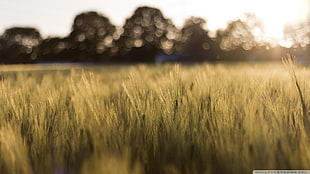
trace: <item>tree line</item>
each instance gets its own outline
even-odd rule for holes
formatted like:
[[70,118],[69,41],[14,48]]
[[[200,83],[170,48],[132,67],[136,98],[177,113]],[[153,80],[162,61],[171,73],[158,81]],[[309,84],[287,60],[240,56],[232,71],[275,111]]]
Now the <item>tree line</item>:
[[288,52],[292,52],[304,60],[310,60],[310,21],[298,26],[287,26],[285,32],[285,37],[292,43],[289,48],[282,47],[278,45],[272,45],[261,40],[253,31],[263,32],[263,26],[259,19],[253,14],[245,14],[243,18],[234,20],[229,23],[225,29],[219,29],[211,38],[209,30],[205,28],[206,21],[202,18],[198,17],[191,17],[186,20],[182,28],[178,29],[170,19],[165,18],[160,10],[152,7],[143,6],[138,8],[134,11],[133,15],[126,19],[124,26],[120,27],[114,26],[106,16],[94,11],[82,12],[76,16],[73,22],[71,32],[65,37],[54,37],[42,38],[40,33],[36,28],[24,27],[14,27],[6,29],[0,37],[0,63],[4,64],[27,63],[54,62],[100,62],[105,63],[128,62],[156,62],[179,61],[185,62],[218,61],[252,60],[256,61],[263,60],[276,60]]

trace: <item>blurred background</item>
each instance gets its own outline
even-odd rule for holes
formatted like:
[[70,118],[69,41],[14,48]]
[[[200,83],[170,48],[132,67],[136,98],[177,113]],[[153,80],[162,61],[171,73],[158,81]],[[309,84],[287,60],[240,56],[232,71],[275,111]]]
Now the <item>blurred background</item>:
[[206,1],[200,0],[133,0],[129,1],[121,0],[108,1],[104,0],[91,0],[87,1],[77,0],[62,1],[58,0],[47,2],[36,0],[2,0],[0,4],[0,63],[4,64],[27,63],[72,62],[128,63],[129,62],[175,62],[228,61],[273,61],[278,60],[288,52],[295,54],[301,63],[310,61],[310,0],[288,0],[284,1],[278,0],[255,0],[251,1],[241,0],[210,0]]

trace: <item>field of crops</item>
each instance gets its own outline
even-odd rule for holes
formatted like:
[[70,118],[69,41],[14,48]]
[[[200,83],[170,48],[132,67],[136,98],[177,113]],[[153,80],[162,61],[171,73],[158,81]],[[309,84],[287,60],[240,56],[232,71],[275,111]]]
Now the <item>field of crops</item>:
[[[240,174],[251,173],[253,169],[310,169],[310,125],[307,125],[308,113],[304,113],[310,105],[310,69],[302,67],[295,67],[296,77],[282,64],[235,64],[170,65],[168,65],[86,66],[67,67],[7,66],[0,66],[0,173],[7,174],[127,174],[158,174],[162,173],[171,174],[214,174],[227,173]],[[301,91],[299,93],[296,87],[296,78]],[[304,101],[299,97],[302,93]]]

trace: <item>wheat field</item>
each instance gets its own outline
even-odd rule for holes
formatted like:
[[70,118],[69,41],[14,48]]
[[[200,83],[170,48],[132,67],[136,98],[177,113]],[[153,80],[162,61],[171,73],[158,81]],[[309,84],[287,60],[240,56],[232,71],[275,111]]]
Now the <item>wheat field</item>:
[[310,169],[310,127],[305,120],[309,113],[304,113],[303,106],[310,107],[310,68],[298,67],[294,69],[305,101],[301,102],[296,85],[289,72],[281,63],[238,64],[166,65],[142,65],[82,67],[84,66],[54,68],[38,68],[34,66],[0,66],[0,173],[5,174],[142,174],[201,174],[218,174],[223,173],[241,174],[250,173],[255,169]]

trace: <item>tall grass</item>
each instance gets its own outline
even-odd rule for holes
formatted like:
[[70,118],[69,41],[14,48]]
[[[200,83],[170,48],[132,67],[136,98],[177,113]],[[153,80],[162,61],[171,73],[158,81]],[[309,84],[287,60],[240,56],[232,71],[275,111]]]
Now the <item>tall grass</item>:
[[309,69],[297,67],[293,69],[303,96],[301,101],[300,92],[296,91],[296,85],[287,73],[287,69],[280,64],[264,65],[241,65],[206,64],[189,66],[173,65],[157,66],[145,65],[122,67],[107,70],[98,68],[77,68],[70,70],[2,72],[4,77],[0,84],[0,173],[83,173],[155,173],[250,173],[254,169],[310,169],[309,137],[305,136],[308,128],[304,121],[303,103],[308,107],[309,85]]
[[295,84],[297,91],[299,95],[300,102],[302,107],[302,115],[304,127],[306,131],[307,136],[310,138],[310,121],[308,115],[308,107],[305,101],[305,96],[304,96],[299,82],[295,71],[296,67],[297,65],[298,67],[297,59],[294,55],[290,54],[286,54],[288,55],[284,57],[283,56],[282,61],[284,65],[288,71],[291,77]]

